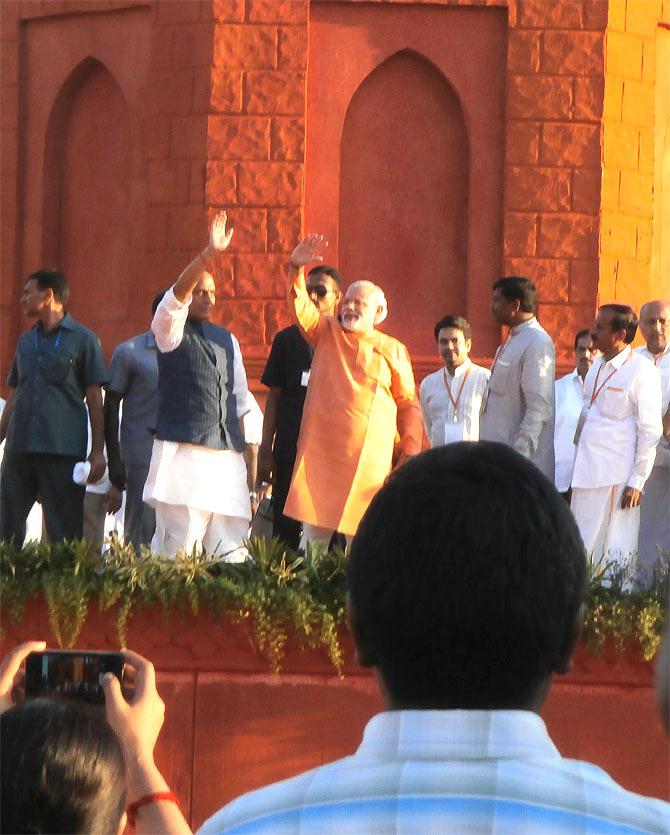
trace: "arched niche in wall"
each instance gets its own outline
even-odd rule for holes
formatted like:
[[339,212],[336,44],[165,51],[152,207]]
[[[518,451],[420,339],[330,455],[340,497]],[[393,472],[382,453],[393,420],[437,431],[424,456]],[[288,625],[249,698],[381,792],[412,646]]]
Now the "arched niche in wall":
[[45,148],[43,219],[43,263],[55,265],[64,272],[71,286],[70,309],[73,315],[95,331],[108,349],[113,345],[115,325],[129,313],[131,224],[130,220],[131,180],[131,132],[128,108],[117,82],[105,66],[93,58],[86,58],[70,75],[57,95],[48,124]]
[[383,329],[406,343],[413,357],[436,355],[433,325],[444,313],[466,315],[469,140],[462,108],[456,92],[435,66],[415,52],[401,51],[387,59],[363,80],[352,98],[346,114],[341,143],[339,218],[339,266],[348,282],[364,278],[380,284],[386,292],[390,313]]

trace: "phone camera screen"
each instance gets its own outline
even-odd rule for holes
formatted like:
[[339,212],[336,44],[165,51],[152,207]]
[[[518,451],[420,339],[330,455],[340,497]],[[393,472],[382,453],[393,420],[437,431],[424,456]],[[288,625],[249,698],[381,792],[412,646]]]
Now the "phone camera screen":
[[48,652],[32,654],[28,660],[26,670],[26,697],[42,696],[49,698],[59,698],[84,702],[92,704],[104,704],[104,692],[100,683],[105,673],[111,672],[121,679],[123,662],[121,656],[111,653]]

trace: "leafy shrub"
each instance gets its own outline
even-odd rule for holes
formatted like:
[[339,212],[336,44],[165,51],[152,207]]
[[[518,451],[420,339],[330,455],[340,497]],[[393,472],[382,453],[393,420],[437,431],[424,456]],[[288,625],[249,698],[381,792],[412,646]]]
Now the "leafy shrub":
[[[127,623],[137,609],[158,604],[166,610],[208,611],[218,618],[250,622],[256,647],[268,659],[272,671],[280,671],[289,634],[295,637],[302,648],[325,648],[335,669],[341,674],[343,660],[338,634],[344,623],[346,584],[345,574],[346,554],[340,549],[328,551],[322,546],[310,545],[305,553],[288,550],[279,540],[251,540],[248,544],[250,559],[243,563],[228,563],[196,553],[182,553],[174,560],[158,557],[144,547],[139,554],[113,537],[103,558],[83,541],[56,544],[32,543],[22,548],[0,541],[0,598],[2,617],[16,623],[23,617],[26,601],[41,594],[47,603],[51,631],[60,647],[73,647],[93,602],[103,611],[116,607],[116,626],[119,645],[125,647]],[[660,642],[668,596],[670,555],[661,555],[649,582],[642,586],[627,580],[625,574],[612,575],[605,585],[603,570],[593,568],[587,597],[584,638],[595,652],[611,639],[618,648],[637,642],[645,659],[652,658]]]

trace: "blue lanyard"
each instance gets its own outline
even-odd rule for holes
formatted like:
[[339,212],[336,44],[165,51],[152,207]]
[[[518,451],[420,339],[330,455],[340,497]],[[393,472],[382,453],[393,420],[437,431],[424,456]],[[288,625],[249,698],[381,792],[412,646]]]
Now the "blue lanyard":
[[[47,353],[54,355],[61,341],[62,331],[59,329],[58,333],[51,349],[47,350]],[[40,348],[40,341],[37,328],[34,333],[34,339],[35,349],[37,353],[41,353]],[[49,344],[45,342],[41,344]]]

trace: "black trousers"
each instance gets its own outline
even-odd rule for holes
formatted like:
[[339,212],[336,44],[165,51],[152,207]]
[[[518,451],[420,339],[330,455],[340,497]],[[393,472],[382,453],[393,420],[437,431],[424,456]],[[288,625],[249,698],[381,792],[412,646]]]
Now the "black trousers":
[[289,517],[284,516],[283,512],[288,493],[295,460],[288,461],[275,461],[273,492],[273,536],[281,538],[284,543],[294,550],[298,549],[301,535],[302,523]]
[[36,499],[40,498],[48,537],[52,542],[81,538],[83,533],[83,507],[85,487],[74,483],[72,479],[73,468],[78,459],[74,456],[39,454],[13,454],[6,450],[0,471],[0,540],[8,540],[13,537],[17,545],[22,546],[26,532],[26,519]]

